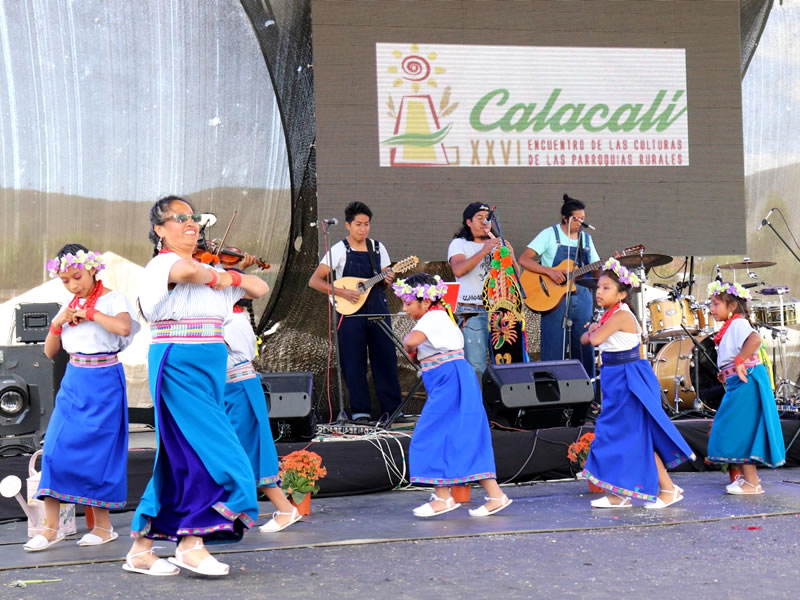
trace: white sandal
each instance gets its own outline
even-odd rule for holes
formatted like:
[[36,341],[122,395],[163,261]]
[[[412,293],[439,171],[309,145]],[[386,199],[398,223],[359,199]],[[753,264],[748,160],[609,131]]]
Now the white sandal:
[[174,565],[189,570],[198,574],[209,576],[226,576],[229,572],[229,565],[220,562],[210,555],[204,558],[197,566],[193,566],[183,561],[182,556],[187,553],[195,550],[204,549],[204,546],[198,539],[192,547],[186,550],[181,550],[176,546],[175,557],[169,557],[168,561]]
[[60,530],[47,527],[42,528],[51,531],[57,531],[56,537],[52,540],[48,540],[45,536],[40,534],[35,536],[31,539],[23,546],[24,550],[31,552],[36,552],[44,550],[65,539],[65,534]]
[[[760,483],[754,485],[749,482],[742,476],[738,475],[732,483],[726,486],[726,493],[733,495],[760,495],[766,493]],[[742,487],[746,485],[753,489],[753,491],[744,491]]]
[[[591,506],[594,508],[610,509],[617,508],[630,508],[632,505],[630,497],[623,497],[616,494],[610,494],[610,495],[591,501]],[[623,501],[618,504],[611,503],[610,496],[619,498]]]
[[107,529],[96,525],[95,528],[104,531],[109,532],[110,535],[108,539],[104,539],[94,534],[90,533],[85,534],[77,543],[78,546],[95,546],[102,545],[115,540],[119,537],[117,532],[113,528]]
[[[418,517],[426,518],[446,513],[460,507],[461,503],[456,503],[453,497],[451,496],[446,499],[438,497],[435,493],[431,495],[429,502],[413,509],[413,514]],[[434,510],[431,503],[437,500],[445,502],[445,509],[438,511]]]
[[[278,532],[301,520],[302,518],[296,507],[292,507],[292,512],[289,513],[277,511],[273,513],[272,519],[259,527],[259,531],[263,533],[269,533]],[[289,521],[281,526],[276,520],[276,517],[280,515],[289,515],[290,517]]]
[[148,569],[136,567],[133,562],[134,558],[143,554],[151,553],[155,555],[155,549],[161,547],[151,547],[150,549],[135,553],[126,555],[126,561],[122,566],[123,570],[130,572],[154,576],[171,576],[179,574],[180,569],[172,565],[166,560],[162,558],[158,558]]
[[673,484],[673,490],[659,490],[659,492],[672,492],[672,499],[667,502],[663,501],[659,496],[654,502],[647,503],[643,506],[647,509],[662,509],[681,501],[684,499],[683,492],[684,490],[678,486]]
[[491,510],[487,509],[484,504],[476,509],[470,509],[469,512],[470,516],[475,517],[486,517],[497,513],[509,506],[514,501],[507,497],[504,493],[501,498],[484,497],[487,502],[494,501],[501,502],[501,505]]

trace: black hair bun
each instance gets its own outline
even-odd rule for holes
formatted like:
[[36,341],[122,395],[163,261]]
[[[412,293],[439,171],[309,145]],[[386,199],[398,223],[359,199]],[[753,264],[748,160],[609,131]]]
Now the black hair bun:
[[568,203],[569,201],[573,200],[567,193],[563,194],[563,198],[564,204]]

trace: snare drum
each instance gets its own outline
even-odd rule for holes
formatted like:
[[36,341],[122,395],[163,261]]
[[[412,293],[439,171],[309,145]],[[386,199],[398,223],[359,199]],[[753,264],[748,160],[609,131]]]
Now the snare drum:
[[696,333],[698,329],[697,319],[691,309],[692,297],[686,296],[678,300],[663,298],[651,301],[647,305],[650,318],[648,326],[649,338],[654,339],[667,338],[685,334],[681,324],[685,326],[689,333]]
[[781,326],[781,310],[783,315],[783,325],[798,325],[800,314],[800,302],[794,301],[784,302],[782,308],[779,302],[755,303],[751,304],[751,316],[753,321],[773,326]]

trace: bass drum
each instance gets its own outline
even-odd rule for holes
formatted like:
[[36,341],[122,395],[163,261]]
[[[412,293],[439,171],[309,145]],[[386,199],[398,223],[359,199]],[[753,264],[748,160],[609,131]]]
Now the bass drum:
[[[664,403],[673,411],[676,406],[676,384],[677,392],[678,411],[686,411],[705,407],[712,410],[718,410],[725,389],[716,377],[716,367],[717,353],[711,334],[694,338],[710,357],[711,361],[702,353],[698,353],[699,367],[697,371],[700,380],[695,381],[694,354],[694,346],[691,340],[686,337],[670,341],[659,350],[654,361],[654,370],[664,396]],[[700,405],[695,405],[696,397],[695,390],[699,390]]]

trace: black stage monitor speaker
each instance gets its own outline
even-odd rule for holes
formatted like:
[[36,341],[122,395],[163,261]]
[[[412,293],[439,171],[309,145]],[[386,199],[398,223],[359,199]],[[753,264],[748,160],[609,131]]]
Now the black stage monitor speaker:
[[283,440],[288,438],[301,439],[310,439],[316,433],[316,425],[315,404],[313,390],[313,374],[309,372],[289,372],[287,373],[260,373],[262,386],[264,390],[269,412],[269,417],[275,436]]
[[16,342],[29,343],[33,343],[44,342],[48,333],[50,323],[57,314],[60,308],[60,304],[56,303],[21,303],[15,307],[16,337]]
[[483,398],[489,420],[512,426],[529,429],[563,426],[576,426],[583,423],[594,395],[593,386],[581,362],[577,360],[567,360],[499,365],[489,365],[483,375]]

